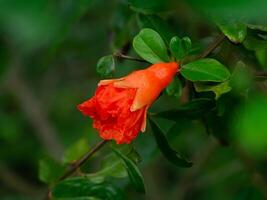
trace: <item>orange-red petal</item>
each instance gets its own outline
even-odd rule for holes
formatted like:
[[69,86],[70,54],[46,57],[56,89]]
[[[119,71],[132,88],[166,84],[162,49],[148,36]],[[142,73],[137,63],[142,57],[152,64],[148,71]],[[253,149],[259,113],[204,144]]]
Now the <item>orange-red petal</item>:
[[179,65],[173,62],[171,63],[161,63],[155,64],[144,70],[139,70],[132,73],[127,76],[117,79],[103,80],[99,82],[95,95],[90,99],[79,105],[78,108],[84,115],[91,117],[94,121],[93,127],[97,130],[102,138],[108,140],[114,139],[118,144],[129,143],[137,136],[140,131],[144,132],[146,127],[146,121],[147,111],[150,106],[156,99],[164,88],[170,83],[173,77],[179,71]]
[[103,139],[108,140],[114,139],[118,144],[126,143],[130,143],[138,134],[142,128],[144,121],[144,115],[146,115],[146,108],[131,113],[130,109],[136,93],[136,89],[132,88],[123,89],[119,88],[115,88],[111,82],[111,84],[99,86],[94,96],[90,99],[79,105],[78,108],[84,115],[89,116],[94,120],[93,128],[97,129],[100,135]]

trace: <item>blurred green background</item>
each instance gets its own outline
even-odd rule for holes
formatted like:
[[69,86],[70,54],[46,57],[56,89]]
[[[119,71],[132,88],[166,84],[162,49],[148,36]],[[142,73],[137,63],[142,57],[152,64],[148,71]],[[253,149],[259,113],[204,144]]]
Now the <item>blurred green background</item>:
[[[175,122],[162,119],[158,121],[172,146],[182,152],[194,161],[194,166],[188,169],[178,168],[170,164],[160,153],[149,129],[147,133],[139,135],[134,144],[142,159],[140,166],[145,179],[146,195],[137,194],[128,183],[126,178],[116,182],[126,194],[126,199],[170,200],[179,199],[214,199],[218,200],[233,199],[265,199],[267,191],[267,128],[266,124],[267,114],[267,85],[264,76],[256,80],[251,74],[255,71],[267,71],[267,4],[265,0],[245,1],[238,0],[234,2],[229,0],[222,1],[198,0],[179,1],[149,0],[60,0],[56,1],[48,0],[0,0],[0,200],[42,199],[48,187],[38,179],[38,162],[45,157],[50,157],[57,161],[62,160],[64,151],[76,143],[90,147],[100,140],[97,133],[93,130],[91,120],[83,117],[75,106],[93,95],[96,86],[101,77],[96,73],[96,65],[99,58],[112,53],[119,52],[137,57],[131,46],[132,38],[144,27],[153,28],[164,36],[167,41],[174,35],[191,37],[195,54],[201,53],[221,31],[213,20],[218,18],[242,22],[249,27],[247,37],[257,35],[257,41],[247,41],[242,44],[234,44],[226,39],[211,56],[221,61],[233,72],[238,61],[242,62],[246,70],[237,71],[238,76],[230,93],[223,95],[217,102],[216,111],[206,121],[181,119]],[[185,101],[182,94],[184,91],[178,89],[177,95],[168,96],[165,92],[152,108],[151,112],[175,108]],[[115,78],[126,74],[134,70],[144,68],[146,64],[116,59]],[[90,161],[90,169],[96,170],[99,162],[110,150],[105,148],[99,154],[98,158]],[[214,98],[212,94],[200,93],[200,97]],[[192,94],[189,99],[195,98]]]

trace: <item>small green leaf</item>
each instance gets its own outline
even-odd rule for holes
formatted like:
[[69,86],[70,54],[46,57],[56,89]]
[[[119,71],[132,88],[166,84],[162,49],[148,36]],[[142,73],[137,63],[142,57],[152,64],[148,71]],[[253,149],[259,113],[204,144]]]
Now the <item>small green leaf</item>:
[[113,72],[114,74],[115,68],[115,64],[114,57],[111,55],[107,55],[109,56],[105,56],[101,58],[100,58],[97,64],[97,69],[96,67],[97,72],[100,76],[104,78],[108,78],[112,77]]
[[96,183],[90,181],[88,178],[84,177],[77,177],[73,178],[70,178],[63,181],[58,184],[53,188],[52,189],[52,195],[53,199],[58,200],[88,200],[94,198],[98,199],[115,200],[113,199],[123,200],[124,198],[122,192],[112,184],[105,182],[96,184]]
[[176,77],[174,77],[172,81],[167,87],[166,89],[166,93],[170,96],[177,97],[175,98],[180,98],[182,94],[182,84],[180,80]]
[[205,81],[218,82],[222,82],[228,80],[230,77],[230,73],[226,67],[215,59],[208,58],[204,58],[196,61],[191,62],[185,65],[181,68],[181,74],[187,79],[194,82],[197,81]]
[[125,168],[122,160],[117,156],[113,154],[110,154],[104,158],[101,164],[101,169],[95,173],[91,173],[86,175],[90,180],[94,182],[99,183],[104,181],[106,177],[110,177],[109,176],[117,178],[122,178],[127,176],[127,172]]
[[164,42],[160,35],[155,31],[151,29],[145,28],[146,29],[142,29],[138,35],[136,35],[133,41],[133,46],[136,52],[140,56],[144,59],[151,63],[155,63],[166,62],[170,61],[165,43]]
[[50,158],[44,158],[39,161],[39,170],[38,175],[39,173],[39,179],[43,182],[49,184],[53,183],[55,181],[64,173],[65,167],[61,165],[52,159]]
[[77,160],[89,150],[89,147],[88,140],[84,138],[82,138],[76,142],[67,149],[64,154],[63,159],[63,163],[72,163],[76,161]]
[[177,60],[181,60],[182,59],[186,56],[187,56],[190,51],[191,47],[191,41],[189,37],[185,37],[181,39],[177,36],[176,36],[172,38],[170,42],[170,49],[172,53]]
[[146,15],[139,13],[137,16],[137,18],[138,24],[141,29],[145,28],[149,28],[154,30],[159,33],[164,40],[166,45],[168,45],[171,39],[175,34],[171,26],[169,26],[167,22],[158,16],[156,15]]
[[117,156],[119,156],[123,161],[126,169],[128,173],[129,178],[133,186],[136,190],[136,191],[140,192],[145,193],[145,189],[143,177],[141,173],[135,163],[130,159],[114,148],[113,149],[113,150]]
[[186,159],[171,148],[165,136],[160,129],[157,124],[150,119],[149,120],[152,130],[153,134],[157,144],[160,150],[165,157],[167,159],[172,163],[177,166],[180,167],[190,167],[192,166],[192,162],[187,160]]
[[229,81],[225,81],[227,82],[217,83],[212,83],[196,82],[195,81],[194,86],[197,92],[208,92],[210,91],[215,93],[215,99],[218,100],[221,95],[227,93],[232,89],[229,85]]
[[186,118],[193,119],[200,118],[204,116],[204,115],[208,113],[216,107],[216,102],[213,100],[205,98],[198,98],[200,99],[195,99],[184,105],[179,107],[178,109],[174,109],[166,111],[161,112],[156,114],[156,116],[167,119],[172,120],[177,120]]
[[[94,173],[86,174],[86,177],[90,178],[91,181],[98,183],[102,182],[108,177],[123,178],[127,176],[127,172],[125,168],[125,166],[121,158],[120,158],[113,153],[111,153],[102,160],[101,165],[101,169],[98,171]],[[132,160],[137,163],[141,160],[140,156],[132,145],[115,145],[111,144],[111,148],[114,148],[126,155]]]
[[217,18],[215,21],[217,25],[224,34],[224,35],[228,37],[229,39],[230,40],[235,43],[239,43],[243,42],[246,37],[247,33],[247,29],[246,24],[239,22],[235,20],[231,20],[230,18],[225,19],[221,19]]

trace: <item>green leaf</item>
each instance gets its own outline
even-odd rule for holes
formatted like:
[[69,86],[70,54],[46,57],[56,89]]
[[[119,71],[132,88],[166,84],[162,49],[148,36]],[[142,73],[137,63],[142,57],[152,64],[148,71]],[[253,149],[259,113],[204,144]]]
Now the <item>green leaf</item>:
[[[98,183],[102,182],[108,177],[123,178],[127,176],[127,172],[125,168],[125,166],[121,158],[120,158],[113,153],[111,153],[108,155],[102,160],[101,165],[101,169],[98,171],[94,173],[86,174],[86,177],[90,178],[91,181]],[[141,159],[140,156],[132,145],[123,145],[111,144],[111,148],[114,148],[126,155],[129,158],[135,162],[140,162]]]
[[114,148],[113,149],[113,150],[117,156],[119,156],[123,161],[126,169],[128,173],[129,178],[133,186],[138,192],[145,193],[145,189],[143,177],[141,173],[135,163],[130,159]]
[[182,84],[180,80],[176,77],[174,77],[171,83],[167,86],[166,91],[166,92],[169,96],[173,96],[177,98],[180,98],[182,94]]
[[177,166],[180,167],[190,167],[192,166],[192,162],[186,159],[171,148],[165,136],[156,123],[149,119],[150,124],[152,129],[153,134],[157,144],[160,150],[165,157],[167,159],[172,163]]
[[94,198],[100,199],[113,200],[115,199],[122,200],[124,199],[121,191],[113,185],[107,182],[100,183],[96,184],[97,183],[91,182],[88,178],[82,177],[78,177],[74,178],[66,179],[58,184],[53,188],[52,189],[52,195],[53,199],[58,200],[86,200]]
[[215,99],[218,100],[221,95],[227,93],[232,89],[229,85],[229,81],[225,81],[227,82],[217,83],[212,83],[196,82],[195,81],[194,86],[197,92],[208,92],[210,91],[215,93]]
[[107,55],[109,56],[105,56],[101,58],[100,58],[97,64],[97,69],[96,67],[97,72],[100,76],[104,78],[108,78],[112,77],[113,74],[115,70],[115,64],[114,57],[111,55]]
[[91,173],[86,175],[90,180],[94,182],[99,183],[104,181],[106,177],[110,177],[109,176],[117,178],[122,178],[127,176],[127,172],[125,168],[122,160],[117,156],[113,154],[110,154],[104,158],[101,164],[101,169],[95,173]]
[[52,159],[50,158],[44,158],[39,161],[39,173],[38,171],[39,179],[43,182],[49,184],[53,183],[55,181],[64,173],[65,167],[61,165]]
[[218,82],[222,82],[228,80],[230,77],[230,73],[226,67],[222,64],[216,60],[211,58],[206,58],[191,62],[185,65],[181,68],[181,74],[187,79],[194,82],[197,81],[205,81]]
[[67,149],[64,154],[63,159],[63,163],[72,163],[76,161],[77,160],[89,150],[89,147],[88,140],[84,138],[82,138],[76,142]]
[[223,18],[217,18],[216,17],[215,22],[220,29],[224,34],[226,36],[233,42],[236,43],[242,43],[246,37],[247,33],[247,28],[246,24],[233,20],[229,18],[221,19]]
[[145,28],[149,28],[154,30],[159,33],[162,38],[163,38],[166,45],[168,45],[171,39],[175,34],[171,26],[169,26],[167,22],[158,16],[156,15],[145,15],[140,13],[140,14],[137,15],[137,18],[138,24],[141,29]]
[[110,145],[111,148],[114,149],[118,150],[120,152],[125,155],[136,163],[140,162],[142,160],[139,154],[136,150],[134,146],[130,144],[122,144],[118,145],[114,142],[111,142]]
[[186,56],[187,56],[190,51],[191,47],[191,41],[189,37],[184,37],[181,39],[177,36],[176,36],[172,38],[170,42],[170,48],[171,52],[177,60],[181,60],[182,59]]
[[138,35],[134,38],[133,42],[133,46],[137,54],[138,54],[144,59],[151,63],[167,62],[171,60],[170,59],[168,55],[167,49],[163,40],[159,34],[155,31],[151,29],[145,28],[140,31]]
[[214,100],[203,98],[198,98],[200,99],[195,99],[184,105],[179,107],[178,109],[174,109],[166,111],[161,112],[156,114],[157,117],[165,118],[171,120],[177,120],[186,118],[193,119],[200,118],[204,116],[216,107],[216,103]]

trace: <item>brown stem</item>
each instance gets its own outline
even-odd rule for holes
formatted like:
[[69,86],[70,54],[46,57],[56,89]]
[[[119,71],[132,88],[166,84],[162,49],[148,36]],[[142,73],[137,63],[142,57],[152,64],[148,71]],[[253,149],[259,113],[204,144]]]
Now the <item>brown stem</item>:
[[141,62],[146,63],[150,63],[145,60],[133,57],[129,56],[123,54],[118,52],[119,53],[114,53],[113,56],[119,58],[130,60]]
[[265,71],[260,72],[262,71],[257,71],[253,74],[255,74],[255,78],[266,78],[267,76],[267,72]]
[[[70,167],[62,176],[58,178],[58,182],[59,181],[63,180],[71,175],[80,167],[92,156],[108,142],[107,140],[103,140],[98,143],[90,150],[85,154],[78,160],[70,166]],[[50,200],[51,198],[51,193],[49,189],[46,193],[46,194],[43,199],[44,200]]]
[[68,170],[58,179],[59,181],[64,179],[71,175],[81,166],[85,163],[88,159],[89,158],[105,145],[107,142],[107,140],[103,140],[97,144],[90,150],[85,154],[70,167],[69,170]]
[[224,34],[222,34],[218,36],[210,46],[208,46],[206,50],[205,50],[198,56],[195,58],[198,59],[203,58],[207,56],[219,46],[224,40],[226,38]]

